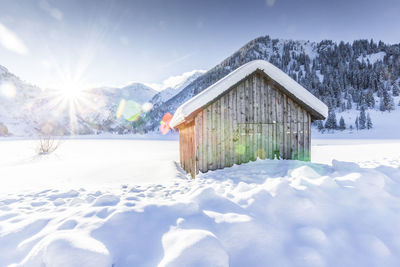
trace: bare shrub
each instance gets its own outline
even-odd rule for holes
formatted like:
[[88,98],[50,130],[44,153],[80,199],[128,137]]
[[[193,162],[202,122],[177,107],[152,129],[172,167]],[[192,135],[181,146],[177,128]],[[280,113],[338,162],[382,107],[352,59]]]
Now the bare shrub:
[[8,129],[4,124],[0,123],[0,136],[7,136],[9,134]]
[[62,141],[60,138],[54,138],[56,137],[49,135],[45,135],[47,136],[40,136],[38,147],[38,154],[49,154],[53,152],[61,145]]

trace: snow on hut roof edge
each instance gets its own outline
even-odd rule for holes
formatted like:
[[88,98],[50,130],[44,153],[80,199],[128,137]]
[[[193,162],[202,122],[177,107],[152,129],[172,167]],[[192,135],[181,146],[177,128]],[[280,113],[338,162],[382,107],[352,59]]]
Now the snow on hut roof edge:
[[273,80],[283,87],[306,105],[320,115],[325,118],[328,116],[328,107],[320,100],[281,70],[269,62],[262,60],[253,60],[241,66],[216,82],[178,107],[170,123],[170,127],[175,127],[183,122],[190,115],[197,110],[210,102],[239,82],[244,78],[254,72],[258,69],[262,71]]

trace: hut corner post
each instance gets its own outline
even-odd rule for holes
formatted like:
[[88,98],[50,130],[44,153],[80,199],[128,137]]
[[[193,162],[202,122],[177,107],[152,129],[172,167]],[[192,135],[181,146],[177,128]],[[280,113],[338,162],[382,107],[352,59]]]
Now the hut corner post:
[[196,170],[195,146],[195,130],[194,132],[195,126],[194,121],[186,123],[178,127],[179,133],[179,140],[180,158],[180,162],[181,166],[186,172],[190,174],[192,178],[195,178]]

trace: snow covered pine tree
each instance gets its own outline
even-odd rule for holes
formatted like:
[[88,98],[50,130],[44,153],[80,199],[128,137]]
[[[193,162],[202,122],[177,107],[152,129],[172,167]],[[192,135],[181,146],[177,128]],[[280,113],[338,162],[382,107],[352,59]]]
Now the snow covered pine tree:
[[341,115],[339,122],[339,129],[341,130],[345,130],[346,128],[344,119]]

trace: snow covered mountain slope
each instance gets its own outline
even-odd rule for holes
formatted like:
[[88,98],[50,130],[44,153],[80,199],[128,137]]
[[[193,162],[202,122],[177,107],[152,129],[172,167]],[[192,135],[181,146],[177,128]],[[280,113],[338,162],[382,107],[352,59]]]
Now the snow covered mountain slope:
[[164,84],[169,86],[158,93],[152,98],[151,103],[156,107],[172,98],[173,97],[177,94],[183,89],[195,80],[206,72],[207,71],[201,70],[193,70],[195,71],[187,72],[183,73],[182,75],[171,77],[165,81],[164,80]]
[[[121,100],[128,101],[128,104],[137,103],[139,109],[141,105],[153,101],[155,105],[159,104],[180,92],[185,86],[204,73],[204,71],[198,70],[184,73],[178,76],[170,77],[163,84],[170,86],[161,92],[141,83],[132,83],[122,88],[108,87],[99,87],[86,90],[82,93],[84,99],[77,99],[74,107],[75,111],[71,119],[67,104],[61,105],[60,91],[48,89],[44,90],[26,83],[11,73],[5,68],[0,65],[0,135],[29,136],[40,135],[43,127],[52,129],[53,133],[60,134],[90,134],[102,132],[119,133],[129,133],[132,129],[132,122],[123,117],[119,118],[117,113]],[[139,118],[144,111],[138,109],[137,113]]]
[[5,68],[0,66],[0,135],[21,136],[35,136],[44,134],[44,131],[51,131],[52,134],[85,134],[101,132],[115,132],[122,133],[131,127],[131,122],[121,119],[116,118],[117,109],[122,99],[135,102],[141,105],[151,100],[157,91],[141,83],[133,83],[122,88],[114,88],[106,87],[90,89],[82,92],[82,99],[75,99],[73,107],[73,112],[72,114],[69,105],[57,90],[43,89],[27,84],[11,73]]
[[34,132],[39,126],[40,122],[43,118],[43,114],[34,111],[40,108],[44,100],[39,97],[41,94],[41,89],[26,83],[11,73],[4,67],[0,65],[0,135],[7,135],[11,133],[21,135]]
[[157,93],[157,91],[141,83],[133,83],[129,85],[121,88],[114,91],[114,97],[117,97],[132,100],[139,103],[139,104],[143,104],[150,101]]
[[[338,43],[328,40],[318,42],[272,39],[268,36],[262,36],[251,41],[219,64],[192,82],[179,93],[164,103],[154,108],[143,120],[141,124],[148,130],[157,129],[162,116],[167,112],[174,113],[179,106],[237,68],[250,61],[257,59],[262,59],[268,61],[286,73],[326,104],[333,111],[337,111],[349,109],[358,109],[362,106],[368,109],[378,109],[372,105],[371,99],[382,97],[389,94],[395,96],[395,84],[399,85],[400,71],[400,48],[398,44],[393,45],[365,40],[357,40],[352,43]],[[347,101],[353,105],[346,105]]]
[[[359,112],[362,108],[371,113],[378,110],[383,111],[382,117],[398,108],[400,80],[400,44],[393,45],[365,40],[357,40],[352,43],[337,43],[327,40],[317,42],[274,39],[264,35],[251,41],[216,66],[204,73],[196,71],[173,77],[164,81],[163,85],[167,86],[165,90],[159,93],[144,84],[136,83],[121,89],[113,88],[99,88],[89,91],[90,106],[87,102],[77,109],[78,113],[73,120],[76,127],[71,130],[71,119],[67,110],[56,115],[51,109],[41,110],[49,100],[45,92],[37,88],[23,89],[30,87],[1,67],[0,83],[4,84],[2,98],[5,104],[0,109],[0,135],[7,131],[12,135],[32,135],[35,129],[40,128],[49,122],[55,128],[59,129],[59,133],[90,134],[102,132],[121,133],[144,133],[158,130],[162,118],[167,112],[174,113],[179,106],[245,63],[257,59],[267,60],[290,76],[328,106],[331,114],[338,113],[336,124],[331,121],[322,125],[332,131],[339,124],[340,114],[346,111]],[[150,101],[154,105],[151,110],[140,110],[132,116],[124,116],[132,119],[132,121],[118,115],[118,110],[122,99],[135,102],[134,109],[145,102]],[[11,78],[19,89],[17,94],[13,96],[13,89],[7,83]],[[347,127],[354,123],[350,119],[345,121]]]

